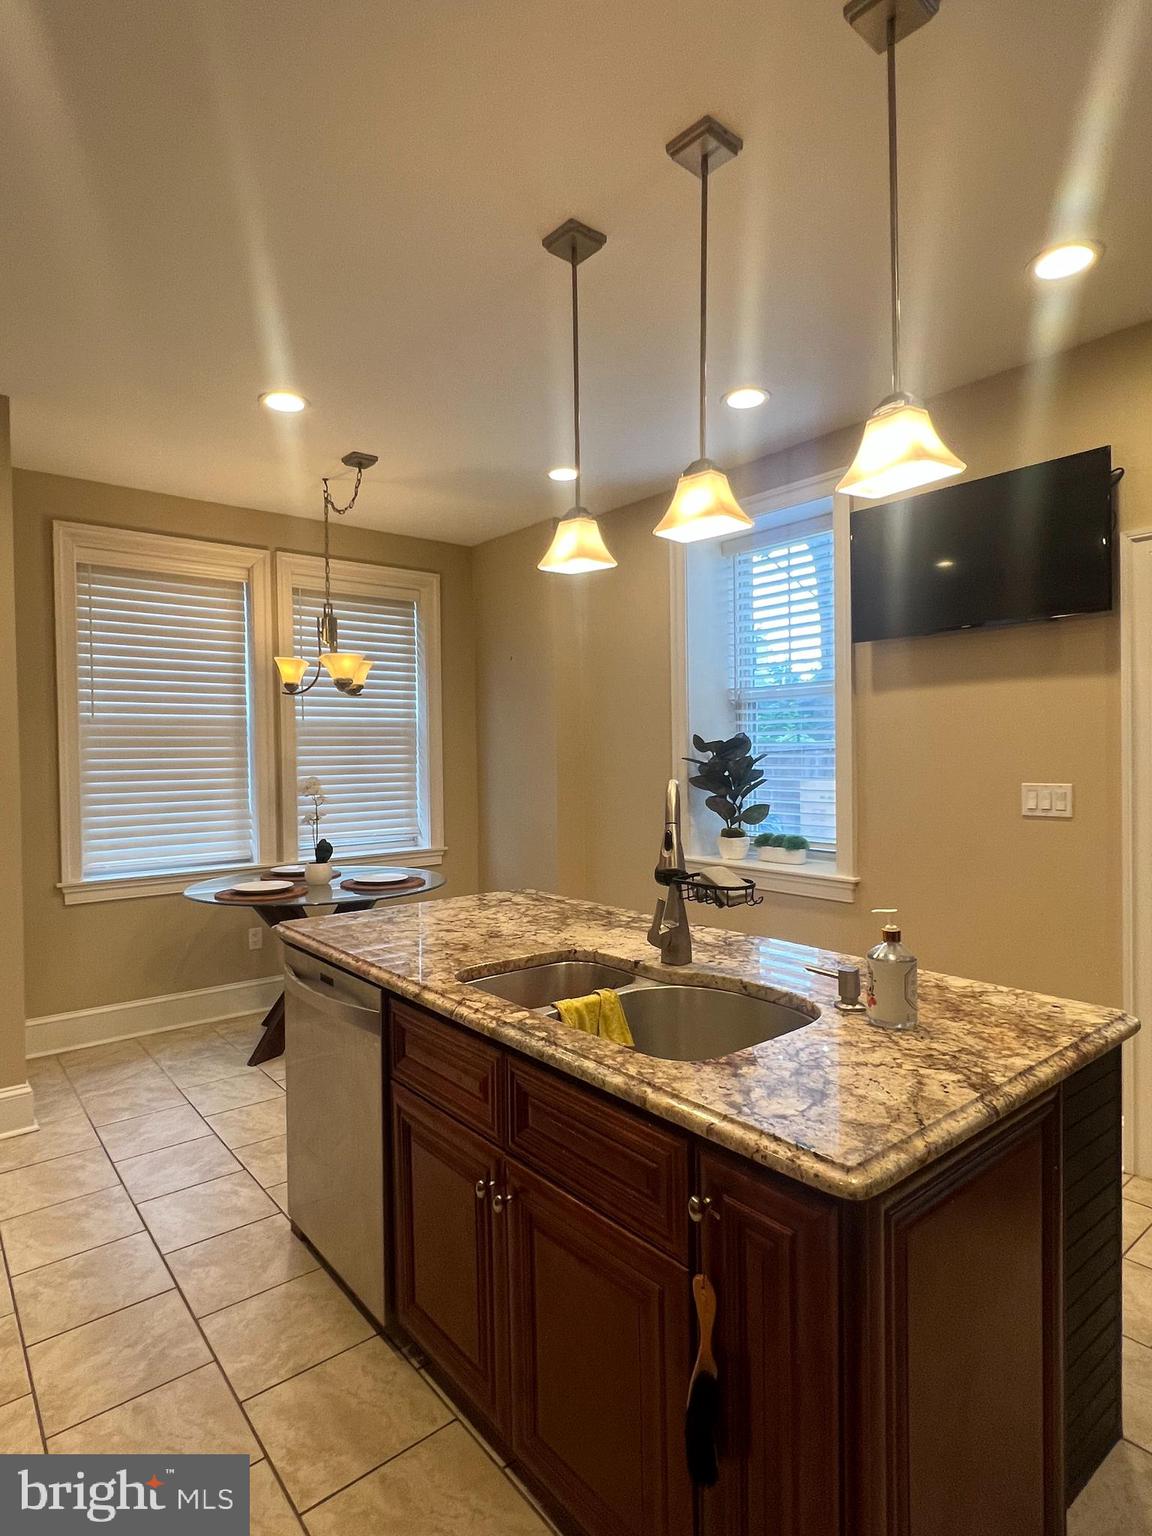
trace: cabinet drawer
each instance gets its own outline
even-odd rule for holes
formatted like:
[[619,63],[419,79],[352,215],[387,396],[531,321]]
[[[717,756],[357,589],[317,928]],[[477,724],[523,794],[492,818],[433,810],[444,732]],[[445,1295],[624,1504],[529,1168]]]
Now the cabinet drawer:
[[593,1089],[572,1085],[553,1075],[513,1060],[509,1068],[509,1149],[513,1155],[588,1206],[685,1263],[689,1248],[688,1196],[688,1138],[598,1096]]
[[469,1126],[499,1142],[503,1126],[503,1063],[500,1049],[456,1026],[395,999],[391,1006],[391,1056],[393,1081],[410,1087]]

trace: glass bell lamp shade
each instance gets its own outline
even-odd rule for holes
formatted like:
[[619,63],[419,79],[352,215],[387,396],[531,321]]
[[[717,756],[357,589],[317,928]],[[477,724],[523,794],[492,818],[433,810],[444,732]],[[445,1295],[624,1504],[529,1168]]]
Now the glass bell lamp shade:
[[308,668],[309,664],[304,658],[276,656],[274,660],[277,667],[282,685],[287,689],[293,690],[297,689]]
[[680,478],[668,509],[653,531],[656,536],[683,543],[694,542],[754,528],[754,522],[741,508],[732,491],[727,476],[709,460],[701,459],[688,466]]
[[961,473],[967,467],[947,446],[938,434],[926,407],[912,396],[897,394],[884,399],[869,418],[854,461],[835,489],[865,499],[887,499]]
[[551,544],[537,568],[542,571],[563,574],[578,574],[616,567],[617,563],[606,547],[596,519],[581,507],[574,507],[558,522]]
[[363,664],[363,658],[357,653],[327,652],[320,655],[320,660],[337,687],[347,688],[353,685],[358,670]]
[[354,672],[352,681],[354,686],[358,688],[362,688],[367,678],[367,676],[373,664],[372,660],[362,659]]

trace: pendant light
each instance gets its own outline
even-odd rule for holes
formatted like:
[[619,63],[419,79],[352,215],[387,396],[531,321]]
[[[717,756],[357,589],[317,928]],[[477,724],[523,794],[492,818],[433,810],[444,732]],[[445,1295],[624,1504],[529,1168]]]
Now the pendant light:
[[[358,653],[340,651],[338,623],[331,599],[330,512],[343,516],[354,507],[360,488],[364,471],[378,462],[378,456],[355,451],[343,456],[342,463],[356,471],[352,495],[344,506],[337,505],[331,497],[328,478],[323,478],[323,546],[324,598],[317,624],[318,658],[312,662],[300,657],[274,657],[284,695],[301,697],[319,682],[322,666],[338,690],[347,696],[357,696],[362,693],[368,673],[373,664]],[[307,684],[302,681],[310,666],[316,666],[316,674]]]
[[710,173],[739,154],[743,146],[741,138],[710,117],[702,118],[666,146],[668,156],[700,178],[700,240],[699,371],[698,380],[699,456],[681,475],[668,510],[653,531],[657,536],[684,543],[693,542],[751,528],[755,525],[738,504],[725,474],[707,456],[707,370],[708,194]]
[[967,467],[941,439],[923,402],[903,390],[901,375],[901,316],[899,242],[898,159],[896,95],[896,43],[932,18],[940,0],[851,0],[845,8],[845,17],[876,51],[886,53],[887,67],[891,302],[892,390],[869,417],[854,461],[836,489],[864,499],[885,499],[960,474]]
[[597,521],[581,504],[581,466],[578,273],[579,264],[602,248],[607,236],[574,219],[570,219],[543,239],[544,249],[571,265],[571,287],[573,383],[574,505],[558,522],[550,546],[537,567],[542,571],[561,574],[579,574],[616,567],[617,563],[605,546]]

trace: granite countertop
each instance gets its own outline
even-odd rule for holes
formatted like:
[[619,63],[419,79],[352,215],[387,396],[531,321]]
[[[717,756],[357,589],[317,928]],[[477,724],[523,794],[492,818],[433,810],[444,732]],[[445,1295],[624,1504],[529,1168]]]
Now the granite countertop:
[[[787,942],[694,926],[694,964],[665,968],[647,941],[648,916],[532,891],[515,891],[396,905],[387,909],[293,921],[277,929],[283,940],[766,1167],[840,1197],[863,1199],[879,1193],[1075,1072],[1137,1031],[1137,1021],[1119,1010],[920,971],[920,1026],[913,1032],[893,1033],[834,1011],[835,981],[808,972],[809,964],[833,969],[845,957]],[[595,1038],[463,984],[461,979],[560,959],[600,960],[681,985],[701,978],[714,985],[820,1010],[812,1025],[717,1061],[685,1062],[656,1058]]]

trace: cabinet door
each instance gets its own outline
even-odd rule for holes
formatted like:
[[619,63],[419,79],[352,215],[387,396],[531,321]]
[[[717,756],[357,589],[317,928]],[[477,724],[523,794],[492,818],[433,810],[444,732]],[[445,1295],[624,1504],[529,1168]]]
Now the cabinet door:
[[835,1202],[707,1151],[700,1158],[701,1193],[709,1199],[701,1226],[703,1267],[717,1290],[716,1351],[721,1390],[720,1475],[717,1485],[701,1494],[703,1529],[710,1536],[831,1536],[838,1530],[838,1220]]
[[491,1422],[500,1424],[506,1311],[501,1257],[495,1249],[491,1194],[500,1175],[500,1155],[486,1141],[405,1090],[393,1089],[395,1314],[399,1324]]
[[685,1536],[692,1531],[692,1502],[683,1449],[683,1421],[691,1362],[690,1271],[511,1161],[506,1178],[511,1200],[494,1221],[508,1223],[512,1362],[512,1441],[517,1456],[554,1494],[588,1536]]

